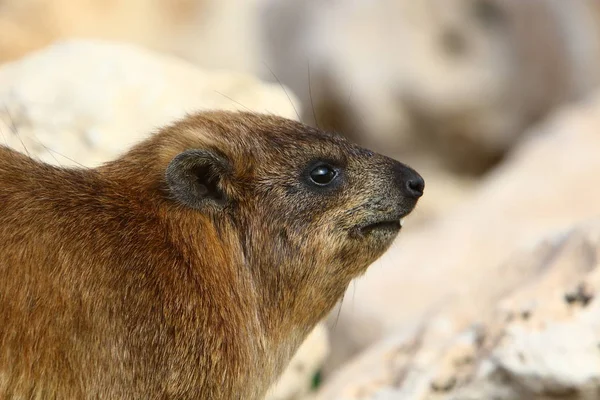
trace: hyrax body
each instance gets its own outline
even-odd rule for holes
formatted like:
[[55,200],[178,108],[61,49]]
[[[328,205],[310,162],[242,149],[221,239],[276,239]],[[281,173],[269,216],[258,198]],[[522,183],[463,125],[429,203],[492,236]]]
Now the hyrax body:
[[210,112],[192,116],[165,128],[118,159],[95,169],[65,169],[44,164],[0,146],[0,398],[75,399],[259,399],[279,374],[307,333],[339,300],[351,279],[363,273],[388,247],[400,229],[400,219],[413,209],[423,190],[423,180],[416,172],[400,163],[355,146],[345,140],[286,119],[257,114]]

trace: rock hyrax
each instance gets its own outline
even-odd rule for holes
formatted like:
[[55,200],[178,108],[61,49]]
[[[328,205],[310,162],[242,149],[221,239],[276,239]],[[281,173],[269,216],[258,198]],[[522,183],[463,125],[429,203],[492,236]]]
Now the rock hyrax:
[[246,113],[207,112],[191,116],[163,129],[116,160],[95,169],[67,169],[47,165],[0,146],[0,398],[90,399],[259,399],[280,373],[308,332],[339,300],[351,279],[363,273],[388,247],[401,229],[400,219],[412,211],[424,188],[423,178],[407,166],[354,145],[341,138],[283,118]]

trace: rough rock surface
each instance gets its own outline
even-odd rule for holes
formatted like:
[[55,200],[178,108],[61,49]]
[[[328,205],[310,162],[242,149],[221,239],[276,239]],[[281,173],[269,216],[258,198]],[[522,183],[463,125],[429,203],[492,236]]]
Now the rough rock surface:
[[[514,255],[497,271],[501,274],[518,275],[522,278],[512,282],[495,306],[478,314],[475,318],[467,319],[459,309],[441,312],[423,323],[419,328],[391,338],[370,349],[334,376],[322,390],[319,398],[325,400],[477,400],[486,399],[509,400],[544,400],[557,399],[572,400],[597,399],[600,391],[600,253],[600,220],[594,220],[548,238],[529,249],[521,251]],[[478,302],[477,290],[473,290],[469,296],[472,302]]]
[[600,95],[583,103],[566,108],[531,133],[530,138],[500,167],[482,181],[473,194],[458,207],[448,208],[438,220],[419,227],[411,226],[410,218],[406,221],[404,230],[390,251],[371,267],[363,278],[357,280],[348,290],[339,315],[334,311],[330,320],[338,325],[332,332],[332,350],[331,367],[339,365],[350,356],[383,337],[399,330],[409,330],[418,326],[430,315],[442,309],[461,310],[464,321],[471,321],[494,305],[500,297],[528,277],[518,270],[501,268],[510,255],[520,248],[526,248],[547,234],[570,228],[575,224],[600,215],[600,191],[595,183],[600,175],[600,134]]
[[401,158],[416,151],[431,152],[461,170],[477,172],[485,168],[516,143],[526,128],[563,102],[579,98],[600,82],[600,5],[594,0],[528,0],[427,0],[335,1],[301,0],[291,2],[269,0],[263,12],[266,46],[270,53],[269,63],[276,75],[300,97],[304,111],[303,118],[316,124],[333,126],[380,150]]
[[[276,114],[296,119],[293,103],[279,85],[266,84],[243,74],[216,72],[207,73],[175,58],[156,54],[131,45],[91,41],[70,41],[54,45],[20,60],[0,67],[0,142],[52,164],[93,166],[114,157],[159,127],[187,113],[203,109],[249,110]],[[311,380],[320,368],[328,350],[327,332],[320,326],[307,338],[269,399],[276,400],[298,400],[311,389]]]

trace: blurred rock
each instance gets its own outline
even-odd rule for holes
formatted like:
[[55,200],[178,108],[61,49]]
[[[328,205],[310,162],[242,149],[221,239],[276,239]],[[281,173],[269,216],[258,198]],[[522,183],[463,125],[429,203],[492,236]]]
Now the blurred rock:
[[[266,84],[246,75],[234,73],[207,73],[175,58],[156,54],[135,46],[93,41],[70,41],[55,45],[20,60],[0,67],[0,142],[49,163],[67,166],[77,165],[94,166],[114,157],[161,126],[171,122],[187,113],[203,109],[249,110],[276,114],[291,118],[296,117],[292,102],[279,85]],[[327,335],[324,326],[318,326],[298,352],[270,399],[275,400],[297,400],[309,392],[314,375],[318,372],[328,351]]]
[[23,143],[27,150],[46,162],[70,165],[77,163],[92,166],[114,157],[155,129],[188,113],[201,109],[249,110],[276,114],[296,119],[293,103],[294,99],[287,96],[279,85],[265,84],[245,74],[224,72],[206,72],[173,57],[161,55],[131,45],[97,41],[68,41],[54,45],[20,60],[0,67],[0,143],[6,143],[24,152]]
[[[311,123],[335,128],[378,150],[402,159],[419,152],[443,159],[445,164],[464,172],[479,173],[498,161],[516,142],[525,129],[545,116],[559,104],[586,96],[600,81],[600,4],[595,0],[425,0],[335,1],[301,0],[291,1],[269,0],[263,10],[264,40],[273,73],[299,96],[303,106],[303,119]],[[421,167],[417,156],[416,167]]]
[[[402,335],[396,335],[367,351],[334,376],[320,392],[320,399],[335,400],[367,399],[422,400],[472,400],[491,399],[504,400],[597,399],[600,388],[600,268],[600,220],[596,219],[514,255],[503,267],[521,275],[521,279],[506,286],[501,301],[467,321],[457,309],[440,313],[417,329]],[[476,289],[469,296],[472,302],[479,302]]]
[[328,370],[335,368],[356,353],[383,337],[398,331],[409,331],[419,326],[434,312],[454,310],[460,318],[446,321],[440,325],[451,332],[456,329],[457,321],[469,322],[488,312],[498,300],[517,285],[535,277],[517,263],[505,264],[511,254],[521,248],[527,248],[549,233],[570,229],[573,225],[600,215],[600,189],[594,184],[600,175],[600,94],[587,102],[566,108],[530,133],[528,138],[504,164],[483,180],[472,195],[459,206],[447,209],[440,219],[418,226],[412,226],[410,216],[406,221],[403,231],[392,248],[349,288],[340,313],[335,309],[331,316],[332,352]]
[[221,68],[252,73],[261,65],[259,35],[256,13],[256,0],[77,0],[3,0],[0,4],[0,62],[17,59],[32,51],[42,48],[55,41],[73,38],[88,38],[114,40],[137,44],[147,48],[179,56],[205,68]]

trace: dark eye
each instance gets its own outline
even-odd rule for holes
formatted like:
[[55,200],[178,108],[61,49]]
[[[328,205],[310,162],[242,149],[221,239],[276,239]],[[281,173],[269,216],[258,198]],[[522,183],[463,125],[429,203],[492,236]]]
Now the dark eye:
[[336,177],[338,173],[334,168],[326,164],[322,164],[315,167],[310,173],[310,178],[312,182],[320,186],[324,186],[330,184]]

